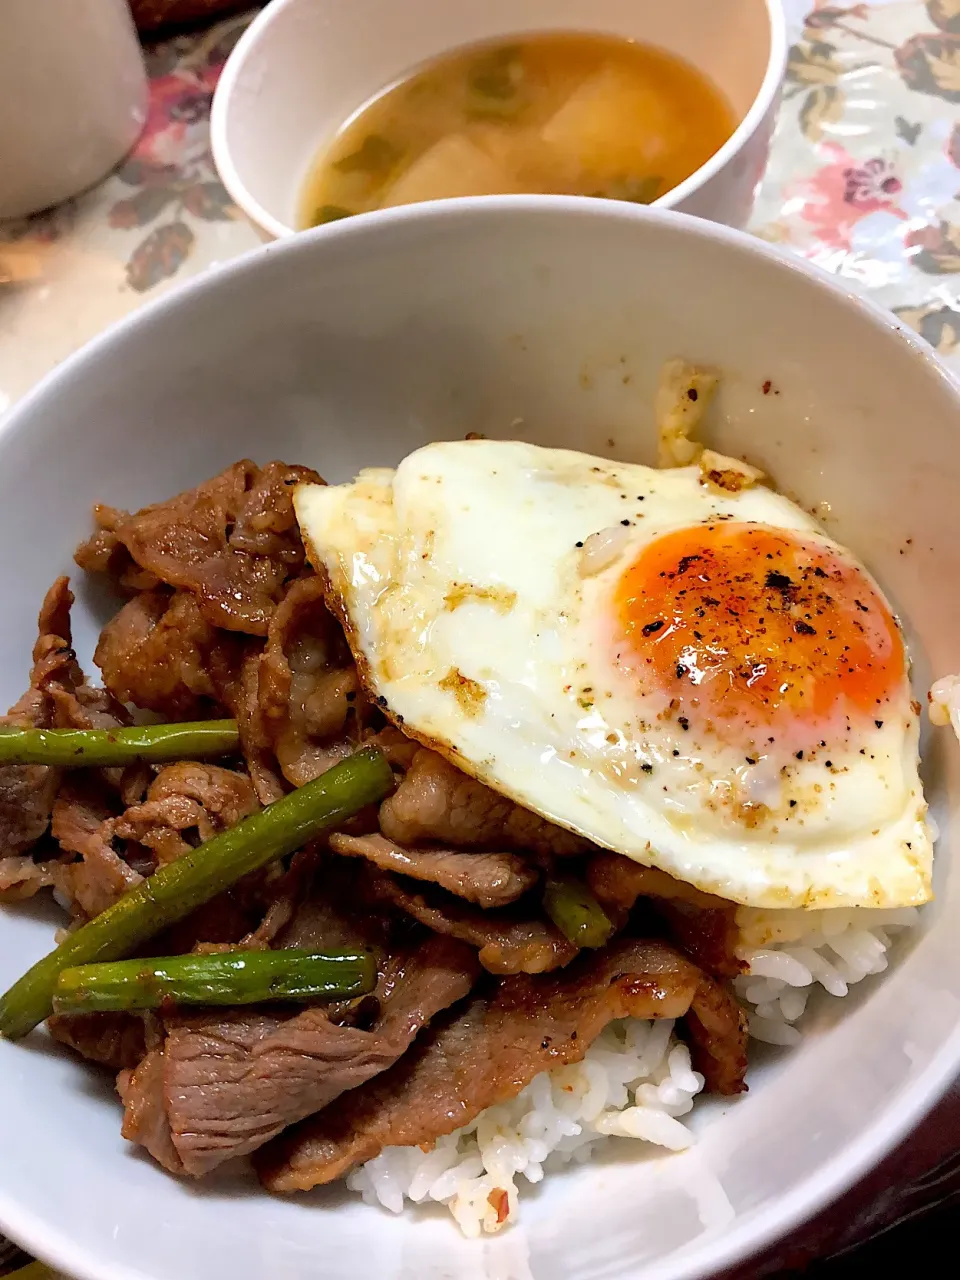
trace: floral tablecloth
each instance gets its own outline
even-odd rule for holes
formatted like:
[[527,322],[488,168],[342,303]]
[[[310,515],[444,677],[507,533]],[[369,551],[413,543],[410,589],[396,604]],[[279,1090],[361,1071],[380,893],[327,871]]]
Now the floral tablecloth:
[[[793,38],[781,117],[751,228],[754,233],[847,279],[916,328],[960,375],[960,0],[881,0],[845,6],[785,0]],[[184,279],[257,246],[259,240],[230,200],[214,172],[209,149],[209,109],[218,74],[250,16],[241,15],[204,31],[155,43],[146,50],[151,80],[149,116],[141,139],[128,159],[97,189],[50,213],[0,226],[0,414],[45,373],[104,327]],[[946,1241],[949,1208],[960,1200],[960,1091],[955,1091],[917,1134],[831,1212],[728,1280],[756,1280],[769,1274],[795,1274],[817,1258],[810,1275],[873,1269],[881,1276],[892,1272],[899,1250],[916,1261],[918,1245],[905,1226],[877,1241],[877,1235],[936,1203],[947,1207],[938,1218],[924,1218],[923,1250],[929,1257],[942,1230],[942,1262],[953,1255]],[[0,1236],[0,1276],[21,1260]],[[40,1280],[41,1268],[29,1268],[22,1280]]]

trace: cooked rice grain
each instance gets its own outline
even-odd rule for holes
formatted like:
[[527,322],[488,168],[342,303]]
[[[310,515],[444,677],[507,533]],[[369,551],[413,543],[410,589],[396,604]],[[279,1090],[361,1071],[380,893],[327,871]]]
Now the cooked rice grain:
[[539,1074],[514,1100],[486,1109],[473,1123],[437,1141],[433,1149],[391,1147],[347,1176],[348,1188],[360,1192],[366,1202],[400,1213],[406,1200],[418,1203],[432,1200],[446,1205],[466,1236],[499,1230],[517,1214],[518,1176],[537,1184],[550,1170],[588,1159],[596,1146],[611,1136],[629,1137],[678,1151],[692,1144],[693,1136],[680,1119],[688,1113],[704,1083],[703,1076],[692,1070],[689,1050],[673,1034],[673,1021],[626,1020],[610,1025],[591,1046],[582,1062]]
[[847,995],[849,987],[888,968],[887,953],[897,933],[917,923],[917,907],[883,910],[862,909],[811,911],[795,910],[767,911],[741,907],[736,917],[742,940],[736,954],[749,965],[749,972],[733,981],[739,1000],[750,1009],[750,1033],[754,1039],[780,1045],[798,1044],[802,1034],[795,1024],[803,1017],[810,993],[819,985],[836,998]]

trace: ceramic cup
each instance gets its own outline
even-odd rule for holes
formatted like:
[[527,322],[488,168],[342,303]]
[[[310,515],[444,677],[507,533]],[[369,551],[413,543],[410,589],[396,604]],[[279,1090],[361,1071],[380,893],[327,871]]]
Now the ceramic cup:
[[227,64],[214,99],[211,130],[214,159],[231,196],[265,238],[283,237],[298,229],[298,210],[306,177],[319,150],[364,102],[408,71],[451,48],[507,34],[549,30],[602,32],[647,42],[685,58],[717,84],[732,106],[738,126],[725,144],[691,176],[655,202],[656,207],[675,208],[733,226],[745,225],[766,163],[785,61],[786,41],[781,0],[509,0],[355,0],[274,0],[244,34]]
[[126,0],[4,0],[0,8],[0,219],[26,215],[63,201],[95,183],[121,159],[137,139],[146,117],[147,83],[142,55]]

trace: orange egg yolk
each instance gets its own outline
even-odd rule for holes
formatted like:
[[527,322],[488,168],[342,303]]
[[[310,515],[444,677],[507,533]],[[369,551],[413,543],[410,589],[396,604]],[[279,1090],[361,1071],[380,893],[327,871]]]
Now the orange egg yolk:
[[821,543],[790,532],[754,524],[715,523],[681,529],[653,541],[624,572],[617,585],[618,663],[648,692],[664,693],[683,729],[692,722],[712,729],[726,741],[741,742],[788,729],[812,731],[841,715],[883,720],[883,707],[905,677],[906,661],[899,629],[888,607],[863,571]]

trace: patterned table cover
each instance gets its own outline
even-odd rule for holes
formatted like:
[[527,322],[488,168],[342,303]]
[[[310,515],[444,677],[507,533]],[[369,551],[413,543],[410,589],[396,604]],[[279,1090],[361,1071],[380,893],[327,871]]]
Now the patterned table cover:
[[[883,0],[843,5],[784,0],[792,37],[783,109],[751,227],[755,234],[844,278],[854,288],[877,299],[925,337],[960,376],[960,0]],[[220,70],[251,15],[247,14],[146,47],[151,86],[147,125],[133,153],[98,188],[49,213],[0,225],[0,414],[49,370],[112,322],[182,281],[257,246],[260,241],[232,203],[215,173],[209,150],[209,104]],[[870,1176],[828,1212],[725,1280],[755,1280],[774,1274],[834,1275],[873,1267],[883,1276],[901,1251],[916,1259],[919,1247],[930,1257],[940,1231],[945,1262],[947,1222],[960,1197],[960,1088],[956,1088],[919,1130]],[[0,1236],[0,1277],[29,1261]],[[35,1264],[18,1273],[18,1280],[39,1280],[52,1274]],[[922,1229],[908,1225],[924,1213]],[[909,1233],[923,1231],[922,1246]]]

